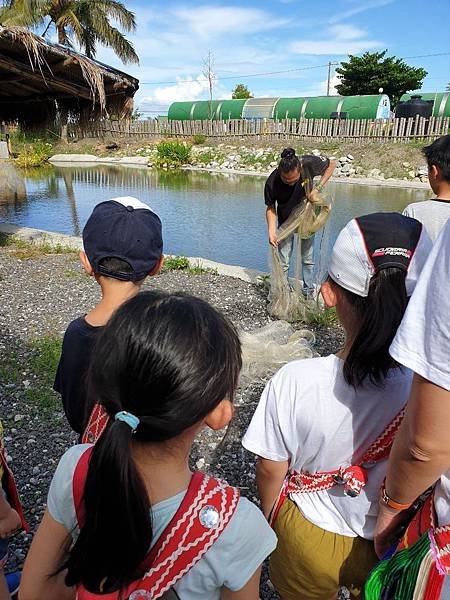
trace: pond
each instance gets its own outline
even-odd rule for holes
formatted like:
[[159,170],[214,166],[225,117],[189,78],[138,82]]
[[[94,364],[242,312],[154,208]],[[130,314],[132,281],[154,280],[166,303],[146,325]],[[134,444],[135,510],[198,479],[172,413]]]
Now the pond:
[[[111,166],[75,167],[48,167],[21,175],[17,193],[3,193],[0,179],[0,221],[73,235],[79,235],[92,209],[98,202],[118,196],[135,196],[147,203],[160,215],[163,223],[165,253],[208,258],[220,262],[267,271],[268,250],[263,193],[265,179],[261,177],[186,171],[163,171]],[[337,183],[327,185],[326,196],[334,199],[334,207],[325,232],[315,240],[324,260],[341,228],[353,217],[377,211],[401,211],[409,203],[426,199],[431,195],[427,190],[419,190]]]

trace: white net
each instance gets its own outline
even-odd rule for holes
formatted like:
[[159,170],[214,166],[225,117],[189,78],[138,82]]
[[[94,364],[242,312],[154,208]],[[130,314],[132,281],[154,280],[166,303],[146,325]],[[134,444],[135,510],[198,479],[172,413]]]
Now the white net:
[[301,269],[301,240],[309,237],[325,226],[331,210],[331,203],[326,202],[321,195],[316,192],[312,193],[312,177],[308,177],[303,168],[302,173],[303,180],[302,184],[306,192],[306,200],[293,210],[287,219],[277,230],[276,235],[279,243],[284,241],[296,234],[297,243],[294,270],[294,285],[290,283],[288,273],[284,270],[278,249],[271,245],[271,286],[269,296],[268,312],[273,317],[290,322],[305,320],[305,315],[309,304],[302,294]]
[[241,331],[240,336],[242,347],[243,365],[241,373],[241,381],[260,379],[272,374],[284,364],[295,359],[312,358],[314,354],[312,347],[315,342],[314,333],[305,329],[295,330],[292,325],[282,320],[272,322],[261,328],[248,332]]

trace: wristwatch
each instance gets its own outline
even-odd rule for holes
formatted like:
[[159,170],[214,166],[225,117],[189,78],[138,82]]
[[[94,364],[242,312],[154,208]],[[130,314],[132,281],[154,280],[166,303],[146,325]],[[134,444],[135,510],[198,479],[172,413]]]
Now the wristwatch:
[[381,485],[380,494],[380,502],[386,506],[399,511],[405,510],[411,507],[412,503],[404,504],[399,503],[390,498],[386,491],[385,484],[385,479]]

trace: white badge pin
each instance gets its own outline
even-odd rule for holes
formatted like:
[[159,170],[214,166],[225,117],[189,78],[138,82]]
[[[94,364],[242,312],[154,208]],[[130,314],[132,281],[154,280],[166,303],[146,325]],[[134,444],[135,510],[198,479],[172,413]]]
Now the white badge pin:
[[213,529],[217,527],[219,523],[219,513],[215,507],[210,505],[207,505],[201,509],[199,515],[199,519],[202,526],[208,529]]

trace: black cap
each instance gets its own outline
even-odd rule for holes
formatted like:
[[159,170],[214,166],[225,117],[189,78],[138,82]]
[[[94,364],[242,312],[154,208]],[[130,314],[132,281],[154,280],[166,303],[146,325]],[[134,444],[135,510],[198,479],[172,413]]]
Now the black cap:
[[[158,216],[145,204],[133,197],[120,197],[98,204],[94,209],[83,230],[83,239],[84,249],[94,271],[107,276],[124,281],[140,281],[151,272],[158,262],[163,252],[162,225]],[[116,258],[124,261],[130,265],[132,272],[112,272],[100,264],[104,258]]]

